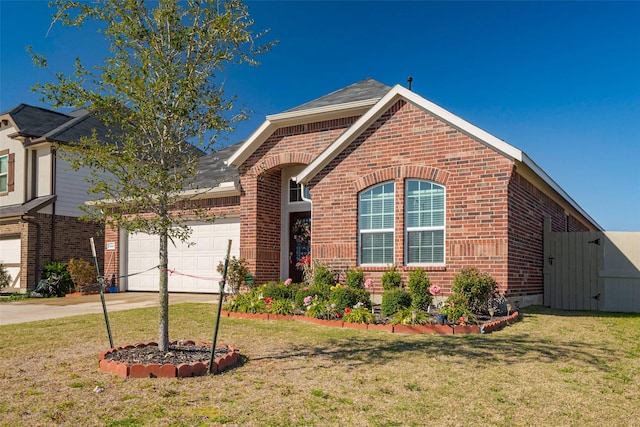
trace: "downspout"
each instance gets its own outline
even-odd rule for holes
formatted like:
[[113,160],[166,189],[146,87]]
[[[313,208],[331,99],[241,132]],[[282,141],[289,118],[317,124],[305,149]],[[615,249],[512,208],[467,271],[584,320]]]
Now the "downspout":
[[[51,226],[50,257],[50,261],[55,261],[55,251],[56,229],[56,224],[55,220],[56,214],[56,201],[52,205]],[[51,183],[51,194],[56,196],[56,179],[57,173],[56,169],[57,163],[57,150],[52,147],[52,160]]]
[[[41,226],[37,222],[33,221],[25,216],[26,215],[21,215],[21,220],[36,227],[36,238],[35,253],[36,283],[41,278],[37,277],[40,269],[40,250],[41,230]],[[29,285],[28,279],[25,284],[27,292],[29,291]],[[27,271],[27,277],[28,275],[28,269]]]

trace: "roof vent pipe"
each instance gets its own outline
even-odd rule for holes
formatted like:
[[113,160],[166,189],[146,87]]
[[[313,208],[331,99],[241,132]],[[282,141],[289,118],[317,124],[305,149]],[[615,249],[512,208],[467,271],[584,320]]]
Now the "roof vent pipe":
[[412,83],[413,79],[410,75],[407,79],[408,86],[408,90],[411,90],[412,86]]

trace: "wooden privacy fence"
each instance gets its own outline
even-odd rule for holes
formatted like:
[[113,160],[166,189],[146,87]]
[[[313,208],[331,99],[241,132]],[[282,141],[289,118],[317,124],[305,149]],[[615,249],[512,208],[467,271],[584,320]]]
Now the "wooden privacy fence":
[[574,310],[594,310],[618,312],[640,312],[640,232],[551,232],[549,219],[545,222],[544,245],[544,305],[559,309]]

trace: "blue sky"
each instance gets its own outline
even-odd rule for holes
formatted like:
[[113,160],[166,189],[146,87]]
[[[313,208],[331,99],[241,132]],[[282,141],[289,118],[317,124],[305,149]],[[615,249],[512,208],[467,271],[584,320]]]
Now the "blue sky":
[[[280,44],[262,58],[260,67],[233,67],[222,75],[227,93],[238,95],[238,103],[254,111],[250,120],[241,124],[227,139],[227,143],[244,140],[260,125],[266,115],[277,113],[369,77],[388,85],[405,84],[408,76],[413,76],[413,91],[524,151],[607,231],[640,231],[640,24],[640,2],[425,2],[249,1],[249,9],[258,29],[271,28],[267,39],[280,39]],[[107,44],[88,26],[81,31],[56,26],[48,33],[51,12],[46,1],[0,0],[0,112],[22,103],[46,106],[28,88],[49,78],[47,72],[33,68],[24,46],[32,44],[37,52],[46,54],[54,71],[68,72],[75,57],[80,57],[85,65],[95,64],[107,55]]]

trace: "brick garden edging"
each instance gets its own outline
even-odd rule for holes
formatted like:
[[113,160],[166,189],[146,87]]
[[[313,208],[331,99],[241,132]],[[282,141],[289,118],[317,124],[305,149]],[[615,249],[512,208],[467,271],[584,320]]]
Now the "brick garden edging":
[[[113,348],[100,353],[99,358],[99,369],[104,372],[110,373],[125,378],[151,378],[155,377],[174,378],[182,378],[187,377],[200,376],[208,374],[208,362],[185,363],[177,365],[171,364],[165,364],[161,365],[155,364],[136,364],[130,365],[126,363],[106,359],[105,356],[113,352],[125,349],[131,348],[151,346],[157,346],[158,344],[154,342],[150,342]],[[216,348],[223,347],[227,348],[230,352],[213,360],[213,373],[218,374],[240,363],[240,351],[235,347],[225,344],[217,344]],[[195,345],[195,341],[183,341],[182,344],[187,345]],[[211,343],[198,343],[198,345],[205,346],[211,346]],[[174,345],[178,343],[174,341],[169,344]]]
[[398,325],[376,324],[367,324],[343,322],[339,320],[325,320],[299,315],[278,315],[263,313],[254,314],[244,313],[230,312],[223,310],[221,316],[245,319],[276,320],[285,320],[316,324],[326,326],[367,330],[381,330],[393,333],[416,334],[460,334],[489,333],[500,329],[506,325],[517,321],[519,317],[519,311],[514,311],[508,316],[480,325],[441,325],[437,324],[421,325]]

